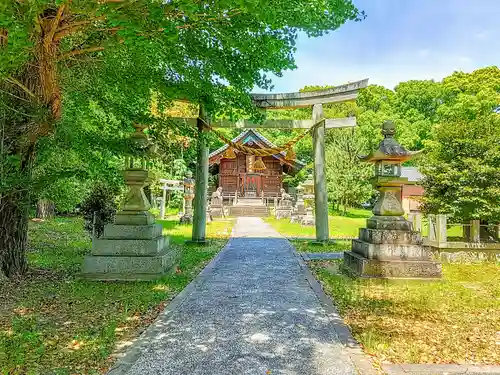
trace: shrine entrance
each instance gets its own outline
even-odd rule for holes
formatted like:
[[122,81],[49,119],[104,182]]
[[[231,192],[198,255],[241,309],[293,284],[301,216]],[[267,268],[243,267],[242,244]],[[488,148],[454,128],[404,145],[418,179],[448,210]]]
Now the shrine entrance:
[[[305,165],[297,160],[287,160],[285,152],[277,152],[271,155],[263,156],[257,156],[247,153],[256,150],[266,150],[278,147],[254,129],[247,129],[218,149],[209,154],[209,174],[218,175],[218,185],[213,188],[222,188],[222,194],[226,199],[235,197],[248,198],[270,198],[279,197],[283,182],[284,173],[293,176],[301,170]],[[246,152],[230,146],[230,144],[245,147]]]
[[263,191],[262,188],[262,178],[261,174],[257,173],[243,173],[241,176],[242,181],[241,188],[241,196],[250,198],[251,197],[257,197],[261,196]]
[[[252,129],[264,128],[287,129],[309,129],[312,134],[313,142],[314,173],[315,215],[316,238],[318,242],[328,241],[329,236],[327,189],[325,171],[325,152],[324,139],[326,129],[333,128],[352,127],[356,125],[356,118],[348,118],[326,119],[323,113],[323,104],[355,100],[360,89],[367,87],[369,79],[365,79],[328,89],[310,92],[304,92],[273,94],[251,94],[254,105],[262,110],[271,109],[284,109],[312,107],[312,120],[267,120],[259,124],[248,120],[242,120],[235,122],[227,120],[212,121],[206,112],[203,103],[199,103],[200,109],[198,118],[176,118],[184,123],[190,122],[198,127],[198,150],[194,206],[194,213],[192,241],[201,243],[205,242],[208,177],[209,173],[209,153],[206,132],[212,131],[216,128],[229,128]],[[257,175],[253,179],[247,175],[241,180],[236,176],[229,176],[235,185],[236,189],[243,189],[243,193],[257,194]],[[258,151],[249,150],[244,147],[237,147],[250,155],[259,155]],[[260,155],[274,155],[274,151],[279,154],[282,149],[277,149],[270,153],[266,152]],[[232,147],[237,146],[234,142],[225,139],[226,144],[230,143]],[[260,175],[260,184],[261,188],[266,185]]]

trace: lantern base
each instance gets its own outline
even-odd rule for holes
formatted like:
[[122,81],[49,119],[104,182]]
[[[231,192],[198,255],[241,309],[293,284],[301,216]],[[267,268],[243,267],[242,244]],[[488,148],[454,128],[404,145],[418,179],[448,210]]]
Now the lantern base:
[[366,278],[386,278],[411,279],[440,280],[442,272],[442,267],[440,262],[428,260],[387,260],[369,259],[353,252],[344,252],[344,264],[347,269],[357,277]]
[[359,239],[352,240],[352,251],[344,252],[344,266],[350,273],[363,278],[402,278],[437,279],[441,277],[442,269],[441,263],[432,260],[432,255],[429,248],[424,246],[420,232],[413,231],[411,223],[400,216],[374,216],[367,220],[367,228],[359,229]]
[[103,236],[93,241],[91,254],[84,258],[82,277],[87,279],[98,280],[149,280],[158,278],[169,272],[177,260],[178,255],[176,250],[169,247],[169,238],[162,235],[162,226],[158,224],[140,225],[125,225],[109,224],[105,227]]
[[155,219],[153,215],[148,211],[120,211],[116,214],[115,221],[115,225],[150,225],[154,223]]
[[401,216],[379,216],[375,215],[368,219],[367,220],[367,228],[371,229],[388,230],[395,230],[408,231],[412,230],[412,224],[403,217]]

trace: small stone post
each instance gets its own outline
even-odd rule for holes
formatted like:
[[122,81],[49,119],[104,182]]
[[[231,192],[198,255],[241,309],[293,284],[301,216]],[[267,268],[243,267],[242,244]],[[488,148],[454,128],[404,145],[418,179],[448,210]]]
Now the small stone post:
[[208,117],[203,104],[200,104],[198,123],[198,150],[196,170],[196,178],[194,204],[194,212],[192,234],[192,242],[200,243],[204,243],[206,239],[206,222],[207,200],[209,148],[208,147],[203,121],[208,122]]
[[165,216],[165,212],[166,194],[166,187],[165,183],[162,187],[162,197],[160,207],[160,219],[163,220]]
[[[316,233],[316,242],[323,242],[328,241],[329,237],[328,208],[327,192],[325,170],[325,147],[324,149],[325,124],[316,127],[313,132],[314,164],[314,182],[315,204],[315,213],[316,217],[315,221]],[[324,118],[322,104],[315,104],[313,107],[313,122],[315,124]]]
[[409,213],[408,215],[408,219],[412,224],[412,225],[414,231],[422,232],[422,214],[418,212],[414,213]]
[[470,238],[471,242],[478,243],[480,242],[480,220],[471,220],[470,223],[471,227],[470,228]]
[[427,236],[429,241],[435,242],[437,238],[436,227],[436,215],[433,214],[429,214],[427,215],[428,219],[428,234]]
[[436,243],[437,241],[439,247],[443,247],[446,245],[447,241],[447,215],[442,214],[438,214],[437,216],[436,214]]

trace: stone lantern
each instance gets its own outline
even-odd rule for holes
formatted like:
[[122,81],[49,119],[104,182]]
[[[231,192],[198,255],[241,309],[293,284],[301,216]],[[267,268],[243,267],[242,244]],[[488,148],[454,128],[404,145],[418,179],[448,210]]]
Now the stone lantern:
[[149,175],[145,156],[150,146],[149,141],[143,131],[144,127],[135,125],[135,132],[130,136],[135,150],[134,155],[130,155],[125,158],[125,167],[123,173],[127,189],[127,193],[113,224],[106,224],[103,236],[93,241],[91,255],[85,257],[84,260],[82,276],[89,279],[100,280],[145,280],[154,279],[162,276],[172,267],[176,260],[176,253],[169,246],[169,238],[162,235],[163,228],[161,224],[156,224],[154,217],[149,211],[150,204],[144,193],[143,189],[149,182]]
[[195,182],[192,176],[193,176],[192,172],[188,170],[185,175],[183,182],[184,194],[184,213],[180,220],[181,224],[191,224],[193,220],[193,211],[192,204],[194,197],[194,190]]
[[401,177],[401,164],[406,161],[411,159],[414,153],[408,151],[403,147],[393,138],[396,130],[394,122],[389,121],[385,121],[382,127],[382,133],[384,137],[377,150],[366,156],[360,159],[366,162],[374,163],[375,176],[373,180],[374,187],[378,190],[380,194],[379,198],[372,211],[375,215],[372,219],[374,220],[373,225],[380,229],[385,229],[388,224],[387,229],[402,229],[402,225],[405,229],[409,229],[407,221],[401,216],[405,214],[401,202],[401,192],[402,186],[409,181],[405,178]]
[[377,150],[360,159],[374,164],[375,174],[373,181],[374,187],[381,193],[372,211],[374,215],[367,220],[367,228],[360,228],[359,239],[353,240],[352,245],[352,251],[344,253],[344,265],[353,273],[362,277],[402,278],[441,278],[441,264],[431,260],[431,255],[428,249],[422,246],[422,239],[419,232],[413,231],[412,224],[403,217],[404,211],[401,202],[401,194],[402,186],[407,182],[407,178],[401,177],[401,163],[411,159],[415,153],[408,151],[393,138],[396,130],[395,124],[390,121],[385,121],[382,127],[382,133],[384,137]]
[[115,220],[115,224],[122,225],[148,225],[154,223],[154,217],[149,211],[151,206],[144,192],[144,187],[149,184],[150,178],[145,155],[150,147],[150,143],[144,131],[145,127],[138,125],[134,125],[135,131],[130,137],[133,147],[142,155],[130,155],[125,158],[125,167],[123,173],[124,179],[127,186],[127,194],[121,206],[121,210],[117,214]]

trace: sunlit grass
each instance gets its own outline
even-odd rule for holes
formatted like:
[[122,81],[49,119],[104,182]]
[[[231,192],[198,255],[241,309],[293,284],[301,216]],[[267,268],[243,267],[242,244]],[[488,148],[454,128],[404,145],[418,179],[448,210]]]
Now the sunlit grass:
[[231,220],[209,223],[207,227],[207,238],[211,240],[207,246],[185,245],[184,241],[191,238],[191,226],[180,226],[177,221],[162,221],[166,234],[171,236],[171,245],[180,252],[179,262],[172,272],[159,280],[148,282],[94,282],[77,279],[84,256],[89,250],[91,245],[89,237],[83,230],[83,221],[77,218],[58,218],[40,223],[30,223],[30,244],[29,263],[32,268],[26,279],[4,282],[0,288],[0,373],[17,374],[103,374],[110,365],[110,357],[119,343],[136,336],[143,327],[151,323],[168,302],[189,283],[214,256],[226,242],[233,224]]
[[343,275],[332,274],[328,271],[332,262],[310,262],[310,266],[321,282],[326,292],[332,296],[346,322],[351,328],[354,335],[364,347],[365,351],[373,355],[380,361],[399,363],[459,363],[500,364],[500,264],[487,263],[477,264],[443,264],[443,280],[438,282],[407,281],[355,280]]
[[[354,238],[358,237],[359,228],[366,227],[366,219],[372,216],[371,211],[362,209],[349,209],[347,215],[343,216],[338,213],[331,213],[329,217],[329,233],[331,238]],[[289,219],[276,219],[273,217],[265,218],[265,221],[272,225],[278,232],[287,237],[306,237],[315,238],[315,226],[303,226],[300,224],[295,223],[291,224]]]
[[309,240],[303,241],[305,240],[293,240],[292,242],[298,252],[314,252],[314,253],[318,252],[322,253],[323,252],[340,252],[352,249],[351,248],[351,240],[336,240],[332,242],[325,244],[320,245],[312,243],[313,242]]

